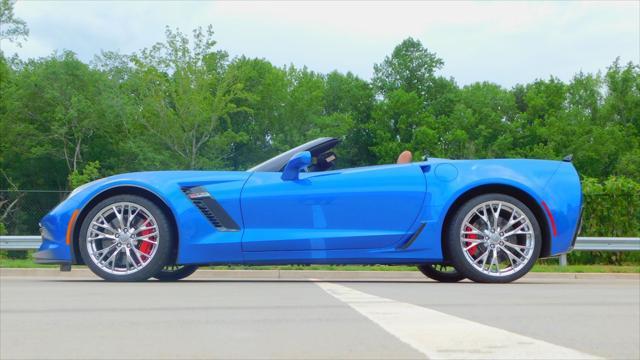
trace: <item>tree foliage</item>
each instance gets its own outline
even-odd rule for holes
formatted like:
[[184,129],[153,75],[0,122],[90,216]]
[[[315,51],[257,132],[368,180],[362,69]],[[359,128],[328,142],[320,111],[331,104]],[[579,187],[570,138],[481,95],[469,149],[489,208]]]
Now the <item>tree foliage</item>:
[[[282,151],[319,136],[335,136],[344,142],[338,153],[338,166],[346,167],[393,162],[401,151],[410,149],[418,160],[422,155],[451,158],[519,157],[559,159],[570,153],[580,174],[602,184],[606,193],[624,177],[626,183],[640,183],[640,65],[616,60],[603,72],[593,74],[579,72],[567,83],[552,76],[508,89],[491,82],[479,82],[462,86],[438,73],[445,62],[416,39],[409,38],[399,44],[390,55],[375,65],[372,81],[335,71],[326,75],[293,65],[278,68],[263,58],[232,57],[217,47],[211,27],[187,34],[167,27],[165,40],[133,54],[102,53],[90,64],[83,63],[71,52],[56,53],[48,57],[23,61],[0,57],[0,167],[5,175],[1,188],[8,189],[8,181],[22,189],[68,189],[99,176],[128,171],[187,168],[244,170]],[[3,32],[5,22],[17,28],[11,33],[26,36],[12,12],[13,1],[2,0]],[[625,192],[638,192],[637,186],[623,186]],[[595,204],[592,211],[608,212]],[[619,233],[634,232],[626,228]]]
[[[175,169],[221,169],[244,170],[274,155],[318,136],[335,136],[344,142],[337,152],[339,168],[393,162],[401,151],[408,149],[419,157],[472,158],[507,157],[559,159],[573,153],[575,165],[582,177],[585,200],[584,236],[640,236],[640,64],[613,62],[605,71],[594,74],[579,72],[568,83],[552,77],[508,88],[487,81],[460,86],[454,80],[438,74],[445,62],[416,39],[407,38],[375,67],[372,81],[336,71],[324,74],[293,66],[278,67],[263,58],[232,57],[217,47],[211,27],[196,29],[189,35],[167,27],[165,40],[133,54],[104,52],[88,65],[66,50],[43,58],[24,61],[9,59],[0,51],[0,186],[0,197],[0,233],[6,232],[6,219],[15,216],[22,205],[45,207],[60,199],[24,198],[18,189],[68,190],[100,177],[127,171]],[[29,35],[27,25],[13,14],[14,0],[0,0],[0,39],[20,43]],[[596,253],[572,253],[572,262],[610,262],[637,261],[637,254]],[[38,216],[21,212],[9,231],[30,231],[15,224],[37,223]]]
[[436,78],[435,72],[445,64],[442,59],[438,58],[436,54],[431,52],[423,46],[421,42],[412,38],[407,38],[395,47],[391,55],[386,57],[382,63],[374,65],[374,76],[372,81],[377,90],[384,95],[400,89],[406,92],[413,92],[424,99],[428,99],[433,92],[434,83]]
[[132,161],[153,166],[178,167],[194,169],[209,166],[224,166],[224,159],[231,156],[226,150],[243,141],[245,134],[234,132],[230,116],[237,112],[248,111],[245,107],[238,105],[238,101],[248,96],[232,70],[227,72],[228,56],[224,51],[215,50],[212,28],[194,30],[191,38],[180,32],[166,28],[166,41],[122,59],[108,55],[107,62],[102,61],[101,66],[109,66],[108,60],[115,61],[117,68],[110,71],[113,76],[121,81],[121,86],[132,95],[127,100],[132,109],[125,124],[127,143],[130,152],[137,155]]
[[26,41],[29,33],[29,30],[24,20],[15,17],[14,12],[14,7],[16,0],[0,0],[0,40],[7,40],[15,43],[19,46],[21,46],[21,41]]
[[71,188],[74,189],[82,185],[97,179],[100,178],[100,165],[99,161],[93,161],[87,163],[81,171],[76,170],[69,174],[69,183]]
[[[613,176],[605,180],[590,178],[583,179],[584,211],[582,233],[591,236],[636,237],[640,236],[640,183],[623,177]],[[627,252],[623,253],[613,252],[572,252],[570,256],[570,261],[580,263],[614,263],[633,262],[637,264],[640,260],[640,253]]]

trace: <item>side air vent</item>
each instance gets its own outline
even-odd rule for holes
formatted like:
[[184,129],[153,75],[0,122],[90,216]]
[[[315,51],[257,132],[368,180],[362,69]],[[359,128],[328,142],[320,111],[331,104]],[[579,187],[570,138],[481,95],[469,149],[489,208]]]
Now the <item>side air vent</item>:
[[239,231],[239,227],[237,224],[224,209],[206,189],[201,187],[194,187],[192,188],[182,188],[182,190],[185,194],[201,212],[218,231]]
[[426,224],[427,223],[423,222],[421,224],[415,233],[404,243],[400,246],[398,248],[403,250],[409,248],[414,242],[421,233],[423,230]]

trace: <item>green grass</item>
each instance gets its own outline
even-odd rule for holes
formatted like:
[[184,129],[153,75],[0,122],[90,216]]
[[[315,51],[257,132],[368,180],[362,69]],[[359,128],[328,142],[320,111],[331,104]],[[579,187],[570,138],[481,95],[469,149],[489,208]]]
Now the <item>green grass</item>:
[[379,265],[287,265],[265,266],[252,266],[233,265],[229,266],[211,266],[210,269],[219,270],[312,270],[335,271],[412,271],[416,270],[416,266],[407,266],[401,265],[397,266]]
[[534,272],[561,273],[640,273],[640,265],[627,264],[625,265],[601,265],[597,264],[591,265],[570,265],[563,267],[553,264],[536,264],[532,270]]
[[[416,266],[407,266],[401,265],[397,266],[377,265],[311,265],[307,266],[301,265],[284,265],[282,266],[211,266],[210,269],[221,270],[307,270],[352,271],[416,271]],[[551,272],[574,273],[640,273],[640,265],[569,265],[565,267],[561,267],[553,264],[536,264],[532,270],[534,272]]]
[[56,265],[38,264],[34,263],[32,259],[11,259],[3,257],[0,257],[0,268],[56,268],[60,265]]
[[[363,265],[308,265],[310,266],[298,265],[266,266],[247,266],[234,265],[230,266],[210,266],[209,269],[222,270],[308,270],[343,271],[413,271],[417,269],[413,266],[398,266],[376,265],[367,266]],[[555,264],[536,264],[532,271],[549,273],[553,272],[566,273],[640,273],[640,265],[636,264],[614,265],[569,265],[565,268]],[[32,259],[12,259],[2,256],[0,259],[0,268],[57,268],[59,265],[46,265],[34,263]]]

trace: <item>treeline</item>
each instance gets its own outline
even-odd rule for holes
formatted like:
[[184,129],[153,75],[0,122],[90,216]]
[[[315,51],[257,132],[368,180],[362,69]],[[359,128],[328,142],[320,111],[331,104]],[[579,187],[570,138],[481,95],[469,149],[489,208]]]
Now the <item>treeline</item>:
[[640,180],[640,68],[637,63],[622,64],[616,59],[604,73],[590,74],[578,72],[568,84],[553,77],[507,89],[488,81],[459,87],[455,80],[438,74],[445,62],[415,39],[407,38],[375,67],[371,82],[346,72],[323,74],[294,66],[278,67],[263,59],[231,56],[217,48],[211,28],[194,30],[191,36],[167,28],[165,41],[130,55],[104,52],[88,65],[67,50],[44,58],[25,60],[0,56],[0,166],[2,170],[2,188],[39,189],[64,189],[99,176],[129,171],[164,169],[219,169],[242,170],[295,145],[320,136],[335,136],[344,140],[338,155],[340,167],[392,162],[403,149],[434,157],[463,158],[513,157],[558,159],[572,153],[580,175],[603,180],[611,176]]

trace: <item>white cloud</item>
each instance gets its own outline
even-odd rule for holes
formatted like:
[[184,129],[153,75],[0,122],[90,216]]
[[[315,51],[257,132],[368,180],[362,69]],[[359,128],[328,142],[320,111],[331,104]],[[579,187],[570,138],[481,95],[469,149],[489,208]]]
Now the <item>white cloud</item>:
[[623,61],[640,62],[640,3],[636,2],[292,2],[77,2],[73,1],[45,2],[18,1],[15,14],[26,20],[31,30],[30,38],[21,49],[3,41],[2,46],[6,53],[16,52],[24,58],[49,55],[54,49],[71,49],[87,62],[102,49],[131,53],[163,39],[165,24],[188,31],[197,26],[213,24],[220,47],[234,54],[266,58],[278,65],[292,63],[325,73],[332,70],[352,71],[364,78],[371,76],[374,63],[382,61],[402,39],[412,35],[445,60],[443,74],[455,77],[460,84],[489,80],[506,86],[555,75],[566,81],[579,70],[592,72],[605,68],[619,55]]

